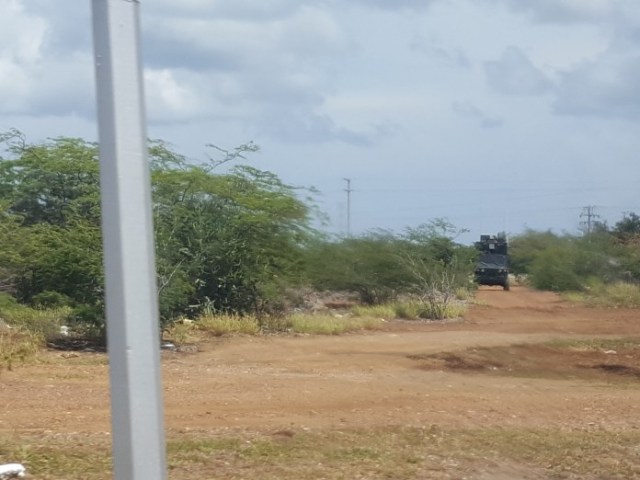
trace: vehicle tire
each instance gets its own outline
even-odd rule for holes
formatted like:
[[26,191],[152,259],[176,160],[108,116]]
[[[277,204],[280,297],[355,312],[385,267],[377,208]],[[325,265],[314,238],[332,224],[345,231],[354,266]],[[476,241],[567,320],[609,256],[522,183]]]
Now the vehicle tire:
[[504,291],[509,291],[510,289],[510,285],[508,280],[504,283],[503,288]]

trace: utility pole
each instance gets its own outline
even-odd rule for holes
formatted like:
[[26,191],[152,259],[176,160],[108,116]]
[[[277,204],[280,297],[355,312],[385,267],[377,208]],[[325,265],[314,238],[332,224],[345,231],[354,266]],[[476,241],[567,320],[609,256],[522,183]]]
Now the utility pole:
[[580,222],[580,223],[584,232],[588,235],[592,233],[595,221],[595,219],[601,216],[595,213],[595,206],[588,206],[583,207],[581,215],[580,213],[580,218],[585,218],[587,219]]
[[344,190],[347,194],[347,237],[351,237],[351,192],[353,191],[351,188],[351,179],[347,178],[342,178],[347,184],[347,188]]
[[100,174],[106,294],[107,334],[110,375],[114,479],[119,480],[162,480],[167,478],[161,381],[158,308],[147,141],[140,42],[139,0],[93,0],[92,5],[100,155]]

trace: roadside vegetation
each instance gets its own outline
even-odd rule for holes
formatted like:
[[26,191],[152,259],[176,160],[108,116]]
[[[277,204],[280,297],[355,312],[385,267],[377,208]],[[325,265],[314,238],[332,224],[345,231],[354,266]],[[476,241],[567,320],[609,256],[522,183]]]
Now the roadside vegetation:
[[567,299],[596,307],[625,308],[640,308],[640,217],[634,213],[625,213],[620,220],[611,227],[604,223],[596,223],[590,232],[585,232],[581,235],[557,235],[551,232],[527,231],[511,239],[510,244],[511,271],[536,289],[561,292]]
[[[401,233],[378,231],[355,237],[328,236],[311,227],[322,220],[313,200],[315,191],[286,184],[275,175],[247,164],[260,149],[251,142],[228,151],[209,144],[207,157],[200,163],[186,158],[161,141],[149,141],[161,330],[169,341],[188,342],[206,335],[289,333],[337,334],[356,330],[380,328],[382,322],[400,318],[412,320],[439,320],[459,316],[474,287],[471,279],[476,251],[455,241],[461,231],[440,218]],[[0,135],[0,266],[0,333],[3,345],[20,340],[19,352],[26,352],[24,345],[71,344],[75,338],[104,345],[105,333],[99,169],[97,145],[77,138],[57,138],[30,144],[21,132],[12,130]],[[319,296],[348,295],[351,302],[328,309],[322,302],[310,305],[302,292],[316,292]],[[12,359],[30,357],[22,353],[10,355]]]
[[[165,340],[186,344],[208,335],[287,333],[336,334],[357,330],[383,328],[385,322],[396,319],[416,321],[442,320],[461,316],[474,291],[473,272],[477,251],[455,241],[463,231],[440,218],[398,233],[379,230],[352,237],[328,236],[313,228],[322,218],[313,202],[315,191],[283,183],[275,174],[247,165],[259,149],[252,142],[228,151],[209,144],[209,155],[201,162],[189,160],[161,141],[150,141],[149,146],[157,259],[157,274],[161,327]],[[25,359],[42,346],[78,337],[96,344],[105,343],[105,329],[98,154],[96,145],[77,138],[56,138],[32,145],[18,130],[0,134],[0,274],[0,332],[4,367]],[[530,231],[511,239],[512,270],[535,288],[565,292],[570,298],[590,305],[637,308],[640,304],[640,217],[630,212],[611,228],[600,223],[588,234],[576,236]],[[304,292],[314,292],[319,296],[348,295],[349,302],[310,304]]]

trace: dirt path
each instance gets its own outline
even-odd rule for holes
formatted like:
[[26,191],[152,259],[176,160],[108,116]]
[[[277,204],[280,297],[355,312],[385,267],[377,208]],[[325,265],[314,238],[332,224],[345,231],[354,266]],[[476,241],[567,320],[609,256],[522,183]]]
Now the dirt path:
[[[235,338],[203,345],[203,351],[195,354],[164,354],[163,367],[167,426],[173,430],[235,428],[329,428],[335,426],[420,425],[472,426],[476,425],[565,426],[569,428],[633,429],[640,417],[640,391],[637,380],[622,388],[608,388],[608,379],[588,380],[576,377],[539,378],[535,376],[494,375],[484,369],[462,372],[444,368],[426,368],[421,359],[440,352],[472,352],[478,348],[538,343],[559,338],[640,336],[640,319],[637,311],[584,309],[565,304],[555,295],[516,287],[510,292],[488,288],[478,292],[477,303],[460,322],[426,324],[411,322],[395,322],[384,332],[329,337],[315,336]],[[52,361],[0,373],[0,432],[109,432],[107,367],[101,355],[61,358],[59,353],[51,353]]]

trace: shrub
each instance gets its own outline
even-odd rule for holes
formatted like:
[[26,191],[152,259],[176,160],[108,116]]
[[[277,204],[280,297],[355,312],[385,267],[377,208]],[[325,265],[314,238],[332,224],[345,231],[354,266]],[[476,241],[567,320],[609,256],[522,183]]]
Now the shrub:
[[170,324],[164,331],[165,336],[176,344],[181,345],[194,342],[199,340],[197,327],[194,321],[190,321],[179,320]]
[[55,291],[51,291],[47,290],[33,296],[31,300],[32,305],[37,308],[54,308],[70,306],[72,304],[72,300],[68,296],[61,293]]
[[418,302],[410,302],[398,302],[393,305],[395,312],[397,318],[408,320],[415,320],[419,318],[419,314],[420,306]]
[[60,327],[68,321],[72,310],[68,307],[64,307],[49,309],[35,309],[19,305],[9,308],[2,308],[2,317],[7,324],[18,328],[19,330],[41,336],[48,341],[59,336],[60,332]]
[[543,290],[560,291],[580,291],[583,287],[580,278],[575,271],[575,251],[568,247],[552,247],[544,251],[540,252],[531,265],[530,274],[529,278],[533,287]]
[[9,309],[14,308],[18,306],[17,300],[12,296],[5,292],[0,292],[0,312],[1,312],[5,309]]
[[418,312],[418,316],[423,319],[432,320],[442,320],[450,318],[457,318],[462,316],[467,308],[463,304],[439,301],[431,301],[423,304]]

